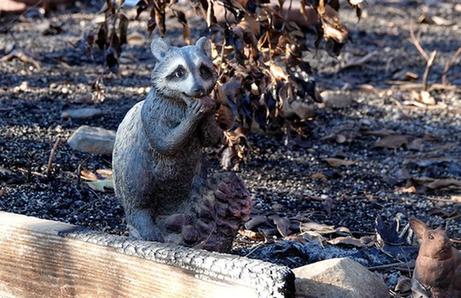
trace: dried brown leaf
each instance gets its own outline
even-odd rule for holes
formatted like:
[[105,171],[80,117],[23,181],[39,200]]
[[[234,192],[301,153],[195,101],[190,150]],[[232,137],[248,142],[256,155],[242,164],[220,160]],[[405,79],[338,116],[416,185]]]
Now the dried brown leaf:
[[291,234],[290,225],[290,221],[288,218],[276,216],[272,216],[271,218],[276,226],[277,229],[281,236],[285,237]]
[[150,17],[147,22],[147,30],[150,35],[157,26],[157,14],[156,9],[155,7],[151,7],[150,13]]
[[216,121],[221,129],[226,130],[231,129],[234,123],[234,116],[232,110],[229,106],[222,104],[221,104],[218,109],[216,113]]
[[112,178],[113,174],[112,170],[110,169],[100,169],[96,170],[96,173],[101,177],[106,178],[104,179]]
[[100,25],[97,35],[96,42],[96,43],[101,50],[105,48],[108,43],[107,39],[108,33],[106,21]]
[[80,178],[84,180],[87,185],[92,189],[99,192],[109,192],[113,191],[114,187],[113,185],[112,170],[102,169],[96,170],[96,174],[88,170],[82,170],[80,174]]
[[41,68],[39,62],[27,55],[23,52],[15,50],[14,51],[0,58],[0,61],[10,61],[16,59],[24,63],[30,64],[31,65],[38,70]]
[[122,45],[127,43],[127,33],[129,20],[127,16],[124,13],[120,13],[119,16],[119,28],[120,44],[122,44]]
[[416,193],[417,191],[415,187],[415,186],[412,185],[408,187],[403,187],[399,189],[400,192],[405,193]]
[[325,176],[326,175],[320,172],[316,172],[318,173],[313,173],[310,177],[315,180],[320,180],[326,182],[324,181],[328,181],[327,177]]
[[342,244],[343,245],[349,245],[357,247],[362,247],[367,246],[358,239],[350,236],[340,236],[327,241],[327,243],[334,245]]
[[311,241],[316,241],[322,245],[325,241],[326,239],[319,233],[315,231],[305,231],[300,234],[304,240]]
[[147,4],[145,0],[142,0],[138,1],[138,2],[136,6],[137,7],[136,10],[136,21],[139,18],[140,14],[148,8],[148,2]]
[[401,276],[398,281],[394,289],[394,291],[400,294],[407,294],[411,293],[411,279],[407,277],[403,276]]
[[166,15],[164,10],[157,10],[156,13],[155,17],[156,23],[158,27],[160,35],[163,37],[165,36],[166,30]]
[[320,15],[322,22],[323,35],[325,39],[331,39],[338,43],[343,44],[345,43],[348,37],[348,32],[346,28],[341,23],[339,19],[338,12],[329,5],[325,5],[323,9],[319,10]]
[[418,102],[420,102],[426,105],[435,105],[436,103],[436,101],[431,95],[428,91],[423,90],[419,92],[418,92],[414,90],[411,93],[411,95],[412,99]]
[[355,161],[341,159],[335,158],[327,158],[323,160],[326,161],[331,167],[335,167],[348,166],[352,165],[356,163]]
[[98,177],[92,172],[88,170],[81,170],[80,177],[85,180],[92,181],[94,181],[98,179]]
[[328,234],[335,233],[336,229],[331,225],[320,224],[315,222],[303,222],[301,223],[300,224],[300,231],[302,232],[306,232],[313,231],[322,234]]
[[264,240],[264,235],[259,232],[257,232],[250,230],[239,230],[238,232],[241,236],[251,239],[249,240],[258,241]]
[[444,178],[442,179],[436,179],[426,185],[428,188],[433,189],[452,188],[450,187],[457,188],[461,188],[461,180],[450,178]]
[[403,146],[408,144],[409,140],[408,136],[404,135],[390,135],[384,137],[376,142],[375,141],[374,147],[382,148],[395,149],[396,149]]
[[396,134],[397,133],[393,130],[385,129],[381,129],[379,130],[364,130],[362,133],[365,135],[370,135],[375,136],[384,137]]
[[256,215],[258,216],[253,216],[250,220],[245,223],[244,225],[246,229],[251,230],[254,228],[258,227],[260,225],[268,222],[268,220],[267,216],[261,215]]
[[273,61],[270,61],[269,64],[269,68],[272,75],[276,80],[282,80],[287,81],[289,80],[289,76],[285,69],[282,65],[277,64]]

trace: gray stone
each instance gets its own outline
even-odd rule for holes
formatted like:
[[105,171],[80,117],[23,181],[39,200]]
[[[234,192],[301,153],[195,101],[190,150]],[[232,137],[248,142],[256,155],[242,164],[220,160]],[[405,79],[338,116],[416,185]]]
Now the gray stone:
[[344,108],[349,107],[352,103],[353,101],[351,95],[347,93],[343,92],[328,91],[324,91],[320,93],[320,94],[326,107],[335,108]]
[[72,149],[83,152],[95,154],[111,155],[113,150],[115,139],[115,132],[110,130],[103,129],[103,128],[87,126],[81,126],[70,137],[67,142]]
[[62,118],[83,119],[89,119],[97,116],[102,115],[102,110],[98,108],[92,108],[90,107],[88,108],[69,109],[64,111],[63,111],[61,115]]
[[388,290],[383,280],[376,274],[370,271],[358,263],[348,258],[335,258],[292,269],[296,277],[295,283],[296,287],[296,297],[340,297],[344,298],[377,297],[389,297]]

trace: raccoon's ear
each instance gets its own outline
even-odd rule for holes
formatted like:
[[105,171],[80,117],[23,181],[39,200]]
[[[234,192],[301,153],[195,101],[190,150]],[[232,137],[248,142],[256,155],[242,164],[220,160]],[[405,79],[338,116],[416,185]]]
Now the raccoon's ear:
[[170,48],[170,46],[162,39],[164,38],[154,38],[151,44],[151,50],[156,60],[157,59],[159,61],[163,60],[163,59]]
[[207,48],[209,48],[209,42],[207,38],[205,37],[201,37],[200,40],[199,38],[195,44],[196,48],[197,47],[203,51],[203,53],[207,54]]

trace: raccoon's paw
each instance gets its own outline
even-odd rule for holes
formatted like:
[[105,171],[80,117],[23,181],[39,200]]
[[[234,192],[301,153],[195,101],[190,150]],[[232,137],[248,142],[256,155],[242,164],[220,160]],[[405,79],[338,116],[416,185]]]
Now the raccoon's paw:
[[216,111],[217,107],[217,104],[215,100],[214,100],[209,96],[205,96],[197,100],[201,102],[204,113],[209,114]]
[[159,230],[158,228],[153,229],[149,230],[143,230],[137,229],[133,226],[131,225],[127,225],[129,232],[129,238],[138,240],[153,241],[160,242],[164,242],[164,238],[162,234]]
[[199,100],[190,100],[187,106],[186,114],[189,119],[194,120],[198,120],[202,118],[205,113],[205,108],[204,110],[203,103]]

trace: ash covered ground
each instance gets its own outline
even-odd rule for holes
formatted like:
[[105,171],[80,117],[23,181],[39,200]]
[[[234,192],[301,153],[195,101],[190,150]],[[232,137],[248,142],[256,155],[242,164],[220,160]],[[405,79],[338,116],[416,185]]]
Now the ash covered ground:
[[[455,9],[455,1],[432,2],[416,1],[369,1],[369,6],[358,24],[353,10],[343,9],[341,15],[350,30],[351,41],[337,58],[313,49],[305,57],[317,70],[315,76],[320,91],[329,90],[325,100],[329,99],[333,104],[314,104],[315,116],[306,123],[308,137],[303,139],[281,135],[253,133],[250,137],[251,152],[239,172],[254,197],[253,217],[263,218],[259,224],[247,228],[263,236],[268,243],[284,238],[273,221],[274,215],[288,220],[291,235],[299,235],[299,223],[311,222],[347,228],[355,238],[375,234],[376,218],[380,216],[389,221],[396,217],[405,225],[411,216],[416,216],[434,226],[444,226],[456,244],[461,242],[461,173],[461,64],[458,58],[448,72],[449,86],[439,84],[445,65],[461,45],[461,8]],[[153,63],[147,40],[142,44],[126,46],[122,55],[119,75],[103,75],[104,101],[94,101],[92,85],[106,70],[96,50],[93,58],[85,55],[79,41],[90,27],[99,7],[95,5],[77,6],[51,12],[46,18],[32,12],[17,19],[2,17],[1,27],[10,26],[8,32],[0,33],[0,58],[14,50],[23,53],[29,59],[0,60],[0,210],[83,225],[110,233],[126,234],[122,208],[112,193],[102,193],[91,190],[77,177],[77,168],[93,170],[111,167],[110,157],[92,155],[73,151],[64,141],[58,146],[53,164],[53,175],[47,178],[47,165],[51,149],[57,138],[67,139],[75,129],[84,124],[115,130],[127,111],[146,95]],[[424,49],[428,52],[437,51],[436,59],[428,79],[432,104],[421,104],[414,93],[423,75],[426,63],[410,40],[410,20]],[[239,235],[235,243],[235,253],[264,258],[264,252],[257,252],[264,240]],[[93,119],[81,121],[61,118],[64,109],[89,106],[100,108],[104,114]],[[129,31],[145,35],[143,20],[130,24]],[[292,262],[276,261],[293,267],[310,261],[302,256]],[[217,168],[219,155],[215,152],[208,153],[212,166]],[[181,37],[180,26],[172,26],[166,34]],[[284,247],[280,256],[292,256],[293,251]],[[338,166],[332,158],[354,162]],[[371,57],[355,66],[351,63],[367,55]],[[429,24],[431,15],[446,21]],[[416,74],[418,78],[415,82],[406,80]],[[429,20],[421,23],[423,15]]]

